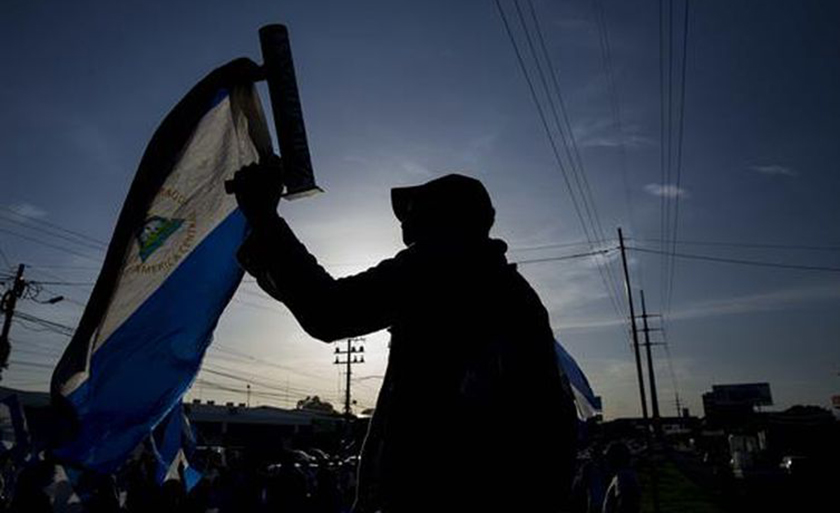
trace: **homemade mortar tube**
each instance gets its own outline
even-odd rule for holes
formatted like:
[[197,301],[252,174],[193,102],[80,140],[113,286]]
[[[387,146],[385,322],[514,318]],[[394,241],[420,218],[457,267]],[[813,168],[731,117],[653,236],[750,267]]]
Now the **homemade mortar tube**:
[[259,31],[264,73],[266,78],[279,147],[284,171],[285,198],[294,199],[323,191],[316,184],[309,150],[287,28],[279,23],[262,27]]

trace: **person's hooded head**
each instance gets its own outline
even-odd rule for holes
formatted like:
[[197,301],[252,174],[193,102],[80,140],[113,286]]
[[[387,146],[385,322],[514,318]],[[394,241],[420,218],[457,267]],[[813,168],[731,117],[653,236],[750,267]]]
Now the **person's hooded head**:
[[476,179],[456,174],[450,174],[418,186],[398,188],[394,188],[391,193],[393,210],[401,224],[404,243],[409,246],[417,242],[457,241],[461,243],[472,243],[488,239],[490,229],[493,225],[495,212],[488,193],[481,182]]

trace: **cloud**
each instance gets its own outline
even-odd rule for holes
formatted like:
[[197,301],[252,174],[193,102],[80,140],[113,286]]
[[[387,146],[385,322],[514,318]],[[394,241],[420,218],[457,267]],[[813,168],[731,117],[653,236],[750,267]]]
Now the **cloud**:
[[552,324],[556,332],[562,332],[568,330],[589,330],[627,326],[629,321],[615,316],[609,317],[577,317],[566,320],[561,318],[556,322]]
[[655,140],[643,134],[640,125],[624,124],[621,132],[617,132],[612,118],[600,118],[577,124],[573,129],[573,133],[580,147],[590,147],[613,148],[623,146],[631,149],[651,146],[655,145]]
[[783,176],[794,177],[798,176],[798,172],[788,167],[775,164],[769,165],[754,165],[749,167],[750,170],[766,175],[777,176]]
[[684,198],[689,196],[688,192],[685,188],[680,188],[674,185],[668,184],[658,184],[652,183],[645,186],[644,189],[646,192],[655,196],[670,198],[682,197]]
[[623,146],[629,148],[636,148],[654,145],[653,139],[639,134],[619,134],[621,135],[592,137],[583,141],[581,145],[585,147],[602,147],[611,148]]
[[755,312],[779,311],[788,308],[793,304],[815,301],[835,300],[840,298],[840,288],[835,284],[827,284],[813,287],[785,289],[749,295],[698,302],[679,309],[671,315],[671,319],[690,319]]
[[34,205],[25,202],[9,205],[8,209],[12,211],[19,216],[30,218],[40,219],[46,217],[47,213],[46,211]]
[[425,181],[433,178],[437,175],[427,167],[415,161],[409,160],[404,160],[400,163],[400,167],[406,176],[410,176],[412,180]]

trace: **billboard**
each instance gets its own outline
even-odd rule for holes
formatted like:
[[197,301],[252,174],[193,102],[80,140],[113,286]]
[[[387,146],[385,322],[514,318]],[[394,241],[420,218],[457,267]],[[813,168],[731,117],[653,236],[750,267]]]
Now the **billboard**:
[[731,405],[741,405],[750,404],[754,406],[769,406],[773,404],[769,383],[751,383],[747,384],[713,385],[712,390],[716,404],[720,406]]

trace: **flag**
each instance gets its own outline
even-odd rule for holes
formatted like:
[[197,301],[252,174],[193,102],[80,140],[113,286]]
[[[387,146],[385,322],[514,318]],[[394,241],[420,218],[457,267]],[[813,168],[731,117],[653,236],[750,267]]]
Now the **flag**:
[[183,98],[157,129],[144,154],[119,217],[100,275],[75,333],[53,374],[51,388],[54,409],[58,412],[60,434],[53,452],[58,459],[102,472],[113,472],[168,414],[193,383],[219,317],[236,290],[243,274],[234,256],[249,228],[232,195],[225,194],[224,183],[239,169],[271,154],[271,140],[253,82],[261,77],[259,67],[248,59],[238,59],[210,73]]
[[555,344],[555,351],[557,356],[558,364],[563,372],[569,380],[574,397],[579,421],[584,421],[594,417],[601,413],[601,401],[600,397],[596,396],[592,390],[587,378],[574,359],[557,340]]
[[183,480],[187,493],[201,480],[202,474],[191,466],[188,461],[195,449],[195,438],[190,424],[183,410],[183,405],[178,405],[170,410],[170,412],[164,420],[157,425],[150,438],[152,449],[158,463],[156,474],[156,479],[159,484],[171,479]]

